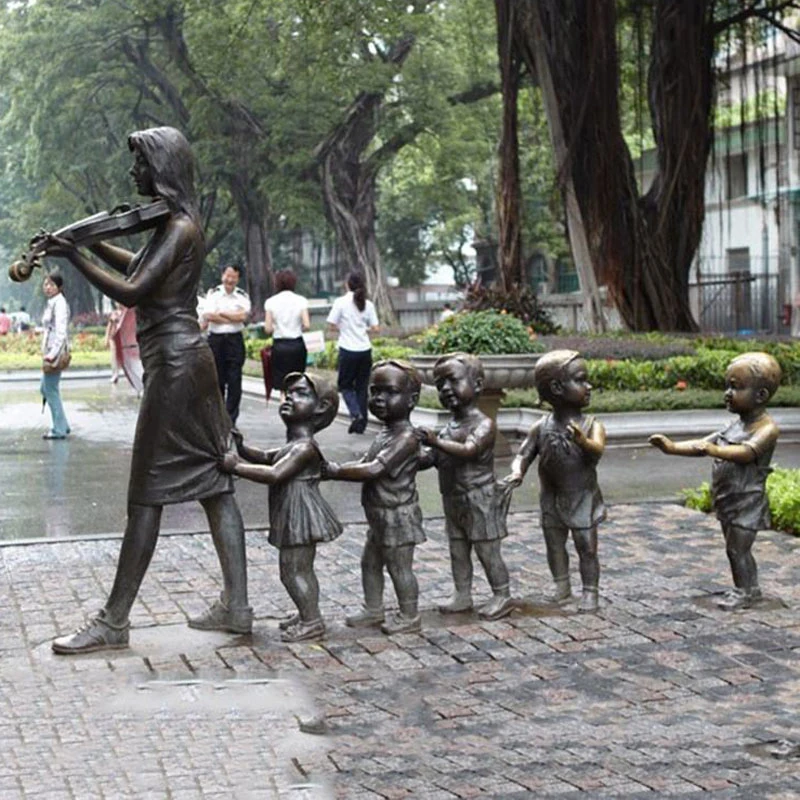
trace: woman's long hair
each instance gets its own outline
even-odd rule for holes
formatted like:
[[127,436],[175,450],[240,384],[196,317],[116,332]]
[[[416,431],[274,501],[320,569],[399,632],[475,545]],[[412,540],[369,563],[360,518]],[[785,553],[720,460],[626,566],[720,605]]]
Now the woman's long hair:
[[365,310],[367,297],[365,284],[363,275],[358,272],[350,272],[347,277],[346,282],[347,288],[353,292],[353,299],[356,306],[359,311]]
[[128,138],[128,145],[131,151],[141,152],[151,169],[154,186],[157,196],[165,201],[175,211],[182,211],[188,215],[202,232],[201,219],[195,196],[194,177],[194,158],[189,143],[183,134],[175,128],[165,126],[134,132]]

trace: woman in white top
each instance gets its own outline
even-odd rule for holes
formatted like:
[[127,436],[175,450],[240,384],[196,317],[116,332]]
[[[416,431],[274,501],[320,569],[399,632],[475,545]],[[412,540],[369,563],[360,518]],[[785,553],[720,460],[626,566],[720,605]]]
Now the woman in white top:
[[307,299],[293,291],[298,280],[292,269],[285,269],[277,272],[274,277],[275,293],[265,301],[265,333],[273,335],[272,356],[272,386],[278,388],[282,393],[285,376],[293,372],[305,373],[307,361],[307,350],[301,334],[310,327]]
[[[42,341],[42,349],[43,361],[54,364],[64,349],[69,347],[68,338],[68,329],[70,310],[62,291],[63,279],[59,273],[53,272],[44,278],[43,291],[48,299],[42,319],[43,336]],[[40,388],[44,401],[50,408],[52,423],[51,429],[43,435],[43,439],[64,439],[71,431],[64,411],[59,389],[61,376],[61,370],[42,373]]]
[[326,320],[332,330],[338,332],[338,388],[345,401],[352,420],[348,433],[363,433],[367,423],[367,392],[372,361],[369,333],[378,332],[378,320],[374,305],[366,296],[366,290],[363,275],[351,271],[346,280],[347,293],[335,301]]

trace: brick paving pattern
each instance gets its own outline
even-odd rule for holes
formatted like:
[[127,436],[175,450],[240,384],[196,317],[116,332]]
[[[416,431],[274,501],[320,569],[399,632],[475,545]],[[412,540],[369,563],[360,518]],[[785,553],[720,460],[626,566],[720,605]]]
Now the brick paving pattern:
[[[219,592],[219,572],[210,536],[163,536],[133,612],[130,650],[67,659],[51,655],[48,641],[73,629],[102,604],[112,581],[119,543],[113,539],[0,546],[0,798],[410,798],[675,797],[693,794],[721,798],[800,798],[799,763],[774,757],[778,741],[800,739],[800,632],[797,558],[800,540],[775,532],[760,533],[755,550],[767,601],[752,610],[726,614],[712,600],[729,585],[727,560],[716,520],[671,504],[614,506],[600,534],[601,611],[595,616],[548,608],[539,602],[550,586],[537,514],[517,513],[508,518],[512,535],[503,546],[521,608],[505,620],[484,623],[471,613],[445,618],[432,609],[451,592],[442,519],[427,521],[428,542],[416,549],[424,632],[392,637],[344,628],[342,618],[361,604],[359,562],[364,525],[348,525],[341,539],[318,548],[317,567],[329,631],[325,642],[284,645],[278,639],[277,622],[291,607],[278,578],[276,554],[262,533],[248,534],[251,596],[257,620],[252,638],[190,631],[184,623]],[[324,714],[325,735],[300,732],[299,721],[318,723]],[[476,601],[489,595],[481,570],[476,568]]]

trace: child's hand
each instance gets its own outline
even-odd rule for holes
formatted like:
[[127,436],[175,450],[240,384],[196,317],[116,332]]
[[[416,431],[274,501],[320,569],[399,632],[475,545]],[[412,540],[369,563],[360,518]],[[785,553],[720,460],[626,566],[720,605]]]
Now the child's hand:
[[516,473],[512,472],[501,481],[501,484],[505,487],[511,488],[511,489],[519,487],[523,481],[523,477],[520,473]]
[[437,437],[434,431],[424,427],[420,427],[415,429],[416,434],[422,443],[428,446],[435,446]]
[[338,477],[340,470],[340,466],[335,462],[327,461],[323,461],[320,466],[321,478],[324,480],[336,479]]
[[218,467],[224,472],[229,473],[234,473],[239,462],[239,458],[237,454],[229,451],[222,459]]
[[663,452],[667,454],[671,454],[673,450],[673,442],[666,436],[659,434],[651,435],[648,440],[650,444]]
[[574,442],[581,448],[585,448],[588,441],[588,439],[580,426],[575,423],[568,423],[567,428],[572,437]]
[[240,454],[244,442],[242,433],[235,427],[231,429],[230,434],[233,441],[237,450]]

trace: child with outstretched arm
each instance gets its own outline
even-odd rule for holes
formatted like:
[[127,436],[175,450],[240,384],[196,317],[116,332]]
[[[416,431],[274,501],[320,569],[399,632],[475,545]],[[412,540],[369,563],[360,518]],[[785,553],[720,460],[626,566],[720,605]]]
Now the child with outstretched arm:
[[319,608],[319,588],[314,566],[317,543],[333,540],[342,533],[342,525],[319,491],[321,466],[324,461],[313,434],[328,426],[337,414],[339,400],[337,391],[325,381],[300,373],[290,373],[284,380],[284,397],[278,410],[287,430],[287,443],[282,447],[265,452],[245,445],[240,434],[234,434],[238,453],[226,453],[222,466],[223,470],[244,478],[269,485],[269,543],[279,549],[280,579],[297,608],[297,613],[281,624],[281,640],[288,642],[317,640],[324,637],[325,627]]
[[758,530],[770,527],[770,516],[765,486],[779,432],[778,427],[766,411],[766,404],[777,389],[781,379],[780,367],[774,357],[766,353],[750,352],[736,357],[729,365],[726,373],[724,398],[727,409],[739,417],[725,428],[702,439],[677,443],[660,434],[651,436],[649,442],[666,454],[713,458],[711,493],[715,510],[723,531],[734,587],[718,604],[724,610],[747,608],[762,598],[752,547]]
[[[425,541],[416,485],[416,473],[420,466],[421,446],[409,417],[419,397],[422,382],[413,367],[400,361],[386,360],[373,365],[369,385],[369,411],[384,424],[366,455],[359,461],[342,464],[327,462],[324,467],[325,478],[362,482],[362,503],[369,526],[361,560],[362,585],[364,592],[364,609],[346,619],[346,625],[353,627],[380,626],[383,633],[390,634],[419,632],[421,625],[418,604],[418,585],[413,569],[415,546]],[[385,621],[384,600],[384,567],[391,578],[399,604],[399,613]]]
[[443,614],[470,610],[473,606],[472,593],[473,568],[471,555],[474,550],[486,573],[493,595],[492,599],[479,609],[479,614],[483,619],[496,620],[508,615],[515,607],[510,595],[509,574],[501,552],[501,541],[507,534],[505,517],[508,507],[508,494],[497,485],[494,469],[495,422],[479,410],[478,401],[484,378],[481,362],[476,356],[462,353],[452,353],[439,358],[434,366],[434,378],[441,404],[453,414],[451,420],[438,435],[429,430],[419,429],[424,443],[432,449],[431,457],[437,468],[445,518],[455,590],[449,602],[438,607]]

